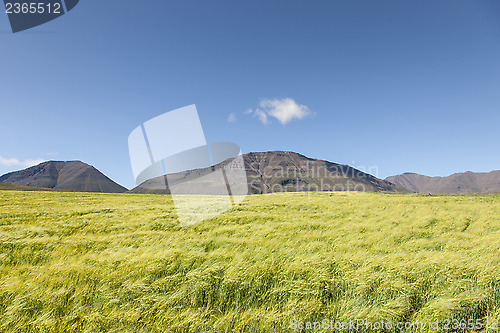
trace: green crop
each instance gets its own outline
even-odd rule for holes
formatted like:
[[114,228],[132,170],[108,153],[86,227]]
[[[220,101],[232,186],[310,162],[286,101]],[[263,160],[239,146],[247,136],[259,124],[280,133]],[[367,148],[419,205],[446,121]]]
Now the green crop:
[[438,330],[393,328],[381,330],[371,326],[363,326],[358,332],[464,332],[486,331],[473,327],[452,329],[451,322],[493,324],[500,319],[500,196],[430,196],[363,193],[327,193],[275,194],[248,196],[241,205],[220,215],[188,227],[181,227],[177,221],[174,207],[170,196],[148,195],[0,191],[0,332],[327,332],[321,328],[295,329],[295,323],[342,322],[364,319],[367,323],[392,322],[423,322],[450,321],[450,331],[441,326]]

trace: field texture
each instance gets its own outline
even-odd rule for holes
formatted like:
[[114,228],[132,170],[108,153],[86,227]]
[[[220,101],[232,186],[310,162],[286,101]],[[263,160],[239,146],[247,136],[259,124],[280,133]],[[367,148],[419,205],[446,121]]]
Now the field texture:
[[[0,332],[317,332],[330,331],[359,332],[407,332],[494,331],[500,316],[500,196],[429,196],[353,193],[275,194],[248,197],[240,206],[212,219],[187,227],[178,224],[172,202],[168,196],[0,191]],[[420,328],[378,327],[382,323],[426,323]],[[340,323],[364,319],[364,326],[340,328]],[[338,322],[337,330],[327,326]],[[437,329],[428,323],[439,323]]]

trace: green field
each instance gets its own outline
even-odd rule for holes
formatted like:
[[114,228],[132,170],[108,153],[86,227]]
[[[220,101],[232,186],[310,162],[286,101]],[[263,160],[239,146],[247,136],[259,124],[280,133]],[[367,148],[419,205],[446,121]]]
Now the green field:
[[[327,319],[337,323],[360,319],[373,324],[381,322],[430,322],[450,320],[449,328],[458,322],[489,324],[491,332],[500,315],[500,196],[431,196],[354,193],[275,194],[246,197],[243,204],[221,215],[189,227],[178,225],[171,197],[148,195],[0,191],[0,332],[324,332],[322,329],[294,329],[299,322],[317,322]],[[460,331],[441,327],[437,330],[386,329],[391,332],[416,331],[443,332]],[[366,324],[357,332],[384,332]],[[487,331],[469,327],[466,332]]]

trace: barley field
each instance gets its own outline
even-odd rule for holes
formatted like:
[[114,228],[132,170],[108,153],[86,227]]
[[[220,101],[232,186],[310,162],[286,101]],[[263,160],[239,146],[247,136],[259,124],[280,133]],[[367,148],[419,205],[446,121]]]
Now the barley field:
[[[329,193],[275,194],[248,196],[240,206],[203,222],[182,228],[177,221],[173,204],[170,196],[150,195],[0,191],[0,332],[482,332],[497,331],[500,312],[500,195],[478,196],[430,196],[363,193]],[[394,323],[426,323],[421,327],[401,327]],[[355,328],[342,324],[362,321],[363,325]],[[393,323],[379,328],[380,323]]]

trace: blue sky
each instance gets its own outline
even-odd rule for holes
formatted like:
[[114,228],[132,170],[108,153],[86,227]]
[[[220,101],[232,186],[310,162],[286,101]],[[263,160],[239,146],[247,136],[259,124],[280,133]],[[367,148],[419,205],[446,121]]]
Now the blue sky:
[[[93,165],[117,182],[129,188],[134,186],[127,145],[129,133],[145,121],[170,110],[196,103],[208,141],[228,141],[238,143],[243,151],[292,150],[308,156],[362,168],[377,167],[380,178],[408,171],[434,176],[466,171],[488,171],[500,169],[500,2],[495,0],[389,1],[384,0],[350,1],[96,1],[82,0],[74,10],[58,19],[29,31],[11,34],[6,14],[0,14],[1,63],[0,116],[0,173],[21,169],[25,160],[81,160]],[[284,124],[271,114],[285,115],[282,102],[288,98],[298,104],[299,116]],[[255,111],[267,114],[267,125],[261,122]]]

